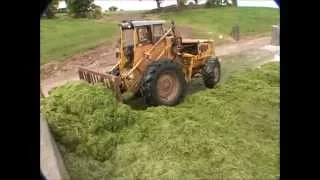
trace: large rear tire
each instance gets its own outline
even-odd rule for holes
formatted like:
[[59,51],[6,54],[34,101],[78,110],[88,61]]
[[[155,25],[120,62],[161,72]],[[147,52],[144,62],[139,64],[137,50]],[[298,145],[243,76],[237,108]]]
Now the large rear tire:
[[176,105],[183,100],[186,92],[186,82],[183,71],[182,66],[170,60],[160,60],[152,63],[148,68],[143,78],[140,90],[142,95],[145,99],[146,104],[156,106],[161,105],[172,106]]
[[221,74],[220,63],[217,57],[213,59],[209,59],[202,69],[202,75],[204,83],[207,88],[213,88],[219,83]]

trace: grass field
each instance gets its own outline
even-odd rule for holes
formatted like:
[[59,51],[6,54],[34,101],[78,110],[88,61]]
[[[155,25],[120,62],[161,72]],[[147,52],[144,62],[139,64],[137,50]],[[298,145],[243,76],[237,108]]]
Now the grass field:
[[[155,16],[159,15],[162,18],[170,20],[175,20],[177,25],[191,27],[194,31],[197,37],[202,38],[212,38],[217,41],[217,43],[228,41],[228,39],[219,40],[217,36],[221,35],[228,36],[231,29],[234,24],[239,24],[241,36],[247,36],[270,33],[271,31],[271,25],[279,23],[279,12],[277,9],[265,8],[214,8],[212,9],[205,9],[187,10],[171,13],[151,14]],[[41,63],[43,64],[55,60],[61,60],[75,53],[87,50],[98,45],[99,44],[108,40],[112,40],[117,35],[118,31],[117,26],[113,23],[109,21],[83,20],[75,20],[61,15],[58,19],[50,20],[41,20]],[[119,13],[111,13],[109,16],[125,14],[128,16],[128,12],[123,12]],[[134,15],[140,12],[132,12]]]
[[118,105],[109,93],[105,93],[103,87],[95,86],[79,83],[62,86],[53,91],[51,95],[41,101],[41,111],[48,120],[56,138],[59,143],[68,169],[73,179],[82,180],[115,179],[235,179],[276,179],[279,173],[279,63],[269,63],[258,69],[250,69],[246,71],[236,72],[229,76],[227,80],[214,89],[206,89],[188,95],[183,103],[175,107],[152,107],[142,111],[132,109],[126,105]]
[[62,60],[65,58],[70,56],[75,53],[88,50],[89,49],[97,46],[97,45],[107,41],[112,41],[117,30],[117,26],[114,24],[106,22],[101,22],[93,20],[79,19],[75,20],[70,18],[58,18],[60,19],[48,20],[41,20],[41,65],[51,61],[56,60]]
[[257,35],[271,32],[271,26],[275,24],[279,24],[280,20],[280,13],[278,9],[268,8],[215,8],[213,9],[205,9],[187,10],[179,12],[161,14],[161,18],[162,17],[169,20],[174,19],[178,25],[182,25],[191,27],[196,31],[198,36],[217,39],[220,34],[228,36],[232,29],[233,25],[237,24],[240,26],[240,30],[241,36]]

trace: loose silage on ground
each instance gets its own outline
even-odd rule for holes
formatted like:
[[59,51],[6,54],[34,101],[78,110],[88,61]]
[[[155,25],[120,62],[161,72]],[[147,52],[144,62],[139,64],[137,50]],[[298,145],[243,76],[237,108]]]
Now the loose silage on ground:
[[49,97],[41,100],[41,111],[46,117],[58,143],[72,179],[82,180],[115,179],[223,179],[273,179],[279,175],[279,63],[269,63],[260,68],[232,74],[225,82],[214,89],[207,89],[188,95],[183,103],[175,107],[151,107],[145,110],[137,111],[125,104],[117,104],[111,93],[100,86],[90,85],[84,82],[70,83],[53,90]]

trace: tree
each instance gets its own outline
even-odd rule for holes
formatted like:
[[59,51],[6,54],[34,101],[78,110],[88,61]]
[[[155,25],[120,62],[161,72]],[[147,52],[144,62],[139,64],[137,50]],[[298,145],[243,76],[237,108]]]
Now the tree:
[[205,6],[210,8],[211,7],[219,7],[223,6],[227,4],[228,6],[228,4],[227,0],[207,0],[206,4],[205,5]]
[[155,0],[157,4],[157,8],[158,8],[162,7],[160,6],[163,1],[164,0]]
[[89,8],[90,8],[94,0],[67,0],[66,2],[69,9],[70,9],[70,13],[75,17],[78,18],[83,17],[87,17],[89,12]]
[[110,6],[112,7],[109,7],[109,11],[113,12],[111,11],[117,11],[118,8],[114,6]]
[[209,7],[214,7],[216,2],[216,0],[207,0],[205,4],[206,7],[211,8]]
[[88,16],[90,18],[100,18],[102,15],[102,8],[100,6],[93,4],[92,3],[89,9]]
[[177,7],[179,7],[177,8],[184,7],[187,1],[188,0],[177,0]]
[[194,0],[195,4],[198,4],[198,0]]
[[58,10],[59,0],[52,0],[52,1],[49,5],[46,11],[46,14],[48,18],[54,18],[56,13],[57,13]]
[[232,4],[233,6],[237,6],[237,0],[232,0]]
[[190,7],[191,7],[195,4],[193,2],[189,2],[188,5]]

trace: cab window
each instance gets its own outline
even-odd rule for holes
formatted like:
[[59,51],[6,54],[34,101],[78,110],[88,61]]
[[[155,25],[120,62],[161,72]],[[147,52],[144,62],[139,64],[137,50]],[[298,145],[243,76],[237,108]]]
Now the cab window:
[[138,39],[139,43],[144,44],[153,42],[152,41],[152,36],[151,27],[149,26],[140,26],[142,27],[138,27]]
[[153,43],[157,42],[157,41],[162,37],[163,33],[162,25],[153,25]]

